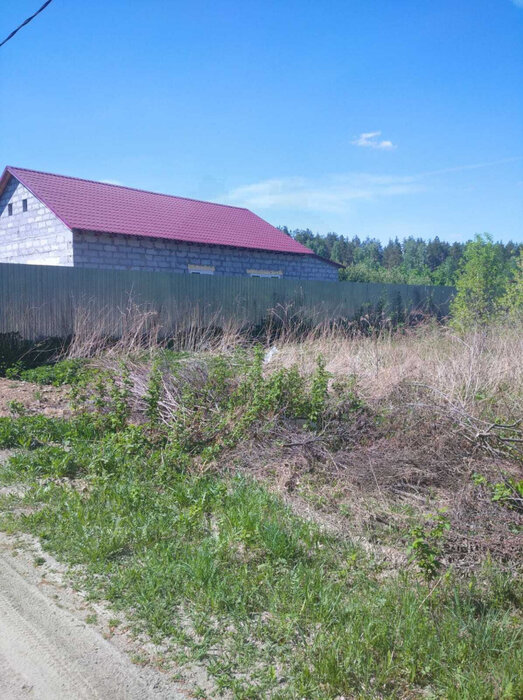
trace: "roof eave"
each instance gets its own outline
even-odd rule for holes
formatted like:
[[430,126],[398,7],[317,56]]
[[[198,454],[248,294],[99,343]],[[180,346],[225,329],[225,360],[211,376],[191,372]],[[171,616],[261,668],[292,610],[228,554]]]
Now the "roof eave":
[[10,177],[12,177],[8,166],[6,166],[3,171],[2,175],[0,179],[0,196],[1,196],[8,182]]

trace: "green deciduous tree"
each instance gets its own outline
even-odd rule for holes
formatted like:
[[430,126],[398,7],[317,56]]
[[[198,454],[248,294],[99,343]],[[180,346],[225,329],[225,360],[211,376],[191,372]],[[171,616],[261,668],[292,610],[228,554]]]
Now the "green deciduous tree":
[[489,234],[478,235],[466,245],[456,285],[457,293],[452,305],[451,310],[455,325],[463,328],[485,323],[502,309],[502,299],[505,293],[507,281],[507,269],[501,247],[495,244]]
[[520,253],[514,273],[507,285],[506,291],[501,301],[501,305],[510,315],[523,316],[523,252]]

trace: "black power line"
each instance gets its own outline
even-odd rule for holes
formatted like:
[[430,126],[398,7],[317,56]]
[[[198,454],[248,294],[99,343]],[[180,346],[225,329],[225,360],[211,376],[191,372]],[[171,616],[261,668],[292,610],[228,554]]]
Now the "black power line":
[[14,36],[17,32],[31,21],[49,5],[53,0],[47,0],[33,15],[28,18],[20,25],[14,30],[0,43],[0,47],[1,47]]

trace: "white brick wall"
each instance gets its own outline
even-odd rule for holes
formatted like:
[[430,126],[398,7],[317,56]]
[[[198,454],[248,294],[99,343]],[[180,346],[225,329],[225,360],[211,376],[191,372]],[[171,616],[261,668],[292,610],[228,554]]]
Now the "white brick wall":
[[[0,198],[0,262],[73,266],[73,234],[56,216],[12,176]],[[22,202],[27,198],[27,211],[23,213]],[[8,204],[12,204],[13,212],[9,217]]]

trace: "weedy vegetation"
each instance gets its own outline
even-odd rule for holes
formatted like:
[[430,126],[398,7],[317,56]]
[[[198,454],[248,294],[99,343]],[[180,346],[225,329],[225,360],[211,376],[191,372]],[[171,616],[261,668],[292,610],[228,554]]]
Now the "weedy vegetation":
[[42,385],[50,385],[55,386],[68,385],[77,382],[80,378],[85,365],[85,361],[76,357],[75,359],[64,359],[58,362],[51,364],[44,364],[34,368],[25,368],[23,362],[19,361],[7,369],[5,374],[8,379],[15,379]]
[[71,575],[92,597],[109,601],[117,620],[123,615],[156,642],[165,644],[171,662],[204,664],[214,685],[211,695],[244,698],[518,698],[523,696],[521,541],[521,395],[521,327],[514,321],[459,333],[436,324],[408,330],[379,330],[353,334],[332,327],[297,337],[285,329],[266,346],[234,337],[176,350],[149,343],[91,353],[89,360],[69,359],[28,372],[13,368],[11,376],[34,382],[68,385],[72,417],[60,420],[18,409],[0,420],[0,448],[13,450],[0,472],[3,483],[25,484],[24,492],[2,496],[1,527],[35,534],[49,551],[73,566]]

